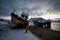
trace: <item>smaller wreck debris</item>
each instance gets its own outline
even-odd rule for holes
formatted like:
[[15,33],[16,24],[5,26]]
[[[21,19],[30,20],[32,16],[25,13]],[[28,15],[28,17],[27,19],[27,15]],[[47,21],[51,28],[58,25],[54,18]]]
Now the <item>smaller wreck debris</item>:
[[21,15],[21,17],[20,17],[13,12],[11,14],[11,27],[14,27],[12,28],[17,27],[22,28],[26,28],[26,27],[28,24],[28,19],[27,21],[28,17],[28,15],[26,15],[24,11]]
[[30,20],[33,22],[34,26],[35,26],[46,28],[50,28],[51,26],[51,20],[46,20],[42,18],[31,18]]

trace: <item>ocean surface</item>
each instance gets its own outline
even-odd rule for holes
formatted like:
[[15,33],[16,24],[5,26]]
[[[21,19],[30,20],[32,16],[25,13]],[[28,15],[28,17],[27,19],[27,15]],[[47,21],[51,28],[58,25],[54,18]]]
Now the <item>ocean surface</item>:
[[25,29],[11,29],[9,25],[7,23],[1,22],[0,23],[0,40],[41,40],[41,39],[37,37],[29,31],[26,33],[25,34]]
[[51,29],[53,30],[60,31],[60,22],[51,22]]

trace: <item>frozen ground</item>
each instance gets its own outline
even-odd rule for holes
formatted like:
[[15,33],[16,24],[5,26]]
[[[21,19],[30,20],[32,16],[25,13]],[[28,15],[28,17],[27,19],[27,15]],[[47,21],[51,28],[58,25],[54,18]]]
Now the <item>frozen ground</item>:
[[29,33],[25,33],[25,29],[10,29],[9,26],[1,24],[0,25],[0,29],[2,29],[2,31],[0,31],[0,40],[41,40],[38,38],[33,34],[29,31],[27,32]]

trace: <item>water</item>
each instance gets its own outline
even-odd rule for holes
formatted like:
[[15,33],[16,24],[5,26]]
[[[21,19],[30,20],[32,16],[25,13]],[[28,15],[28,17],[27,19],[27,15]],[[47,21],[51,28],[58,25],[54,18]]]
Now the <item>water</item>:
[[52,22],[51,25],[51,29],[53,30],[60,31],[60,22]]
[[39,40],[41,39],[37,37],[29,31],[27,32],[29,33],[25,33],[25,29],[9,29],[11,28],[7,25],[2,23],[0,23],[0,30],[1,28],[0,33],[0,40]]

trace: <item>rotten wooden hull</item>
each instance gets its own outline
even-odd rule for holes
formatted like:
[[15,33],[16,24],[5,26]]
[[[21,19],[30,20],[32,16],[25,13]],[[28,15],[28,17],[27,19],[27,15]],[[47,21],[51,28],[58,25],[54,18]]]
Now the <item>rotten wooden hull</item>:
[[28,21],[23,19],[24,18],[18,17],[19,16],[13,13],[11,15],[11,27],[14,28],[18,28],[16,27],[21,28],[26,28],[27,24],[28,26]]

